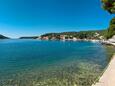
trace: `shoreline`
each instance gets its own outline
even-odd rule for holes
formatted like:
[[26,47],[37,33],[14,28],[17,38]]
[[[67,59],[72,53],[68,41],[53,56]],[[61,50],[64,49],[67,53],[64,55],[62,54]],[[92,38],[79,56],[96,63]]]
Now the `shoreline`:
[[[99,79],[100,80],[91,86],[115,86],[115,55],[114,53],[110,62],[102,75]],[[114,46],[115,46],[115,44],[111,44]]]
[[101,41],[102,44],[111,45],[115,46],[115,42],[113,42],[106,40],[108,41]]

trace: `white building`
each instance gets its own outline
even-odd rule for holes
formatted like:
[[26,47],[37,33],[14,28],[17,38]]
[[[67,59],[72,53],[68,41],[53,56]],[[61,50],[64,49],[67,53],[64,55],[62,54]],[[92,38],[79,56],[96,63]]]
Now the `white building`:
[[94,36],[97,37],[100,35],[100,34],[96,32]]

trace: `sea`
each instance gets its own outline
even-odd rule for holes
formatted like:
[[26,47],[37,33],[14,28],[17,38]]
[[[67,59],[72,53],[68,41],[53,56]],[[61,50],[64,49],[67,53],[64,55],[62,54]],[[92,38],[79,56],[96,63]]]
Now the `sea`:
[[109,61],[108,56],[108,51],[106,47],[100,43],[96,43],[85,41],[64,41],[54,40],[50,41],[46,40],[38,40],[14,39],[7,39],[5,40],[0,40],[0,86],[91,86],[91,84],[97,81],[99,76],[103,73],[104,70],[107,66]]

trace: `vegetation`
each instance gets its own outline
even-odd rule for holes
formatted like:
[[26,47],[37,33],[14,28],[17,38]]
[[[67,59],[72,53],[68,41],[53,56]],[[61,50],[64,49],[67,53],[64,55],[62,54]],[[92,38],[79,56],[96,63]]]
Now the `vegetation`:
[[110,23],[110,25],[107,32],[107,39],[111,38],[114,34],[115,36],[115,18],[113,18]]
[[0,39],[7,39],[9,38],[2,35],[0,35]]
[[30,37],[21,37],[18,39],[37,39],[39,37],[37,36],[34,36]]
[[115,0],[102,0],[103,6],[103,8],[109,12],[109,13],[114,14],[115,12]]
[[42,38],[45,37],[49,37],[47,38],[51,39],[55,37],[55,39],[60,39],[60,36],[65,36],[65,39],[72,39],[74,37],[78,39],[101,39],[98,37],[103,36],[104,37],[106,33],[106,30],[98,30],[100,31],[97,30],[95,31],[87,31],[73,32],[69,32],[55,33],[48,33],[41,36]]
[[[102,0],[102,4],[103,8],[109,12],[111,14],[115,14],[115,0]],[[108,39],[112,37],[114,34],[115,36],[115,17],[111,20],[107,33],[106,38]]]

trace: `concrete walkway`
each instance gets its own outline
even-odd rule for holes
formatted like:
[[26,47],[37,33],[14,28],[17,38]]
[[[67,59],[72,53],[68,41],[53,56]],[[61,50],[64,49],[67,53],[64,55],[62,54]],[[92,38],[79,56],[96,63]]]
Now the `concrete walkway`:
[[115,56],[114,54],[113,58],[109,64],[108,67],[100,79],[99,82],[94,85],[91,86],[115,86]]

